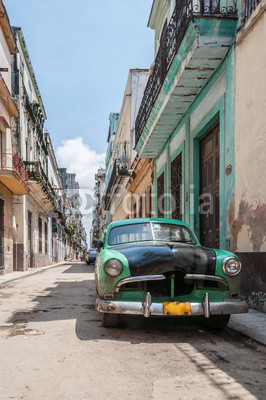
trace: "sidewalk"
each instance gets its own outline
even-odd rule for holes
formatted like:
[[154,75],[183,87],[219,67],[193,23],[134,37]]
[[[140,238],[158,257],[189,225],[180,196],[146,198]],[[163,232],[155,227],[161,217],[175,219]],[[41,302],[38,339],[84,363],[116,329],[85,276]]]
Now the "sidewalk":
[[30,276],[36,274],[37,274],[48,269],[55,268],[68,262],[70,261],[62,261],[57,263],[46,266],[28,269],[27,271],[15,271],[8,273],[4,275],[0,275],[0,287],[7,283]]
[[[255,310],[250,309],[248,313],[242,314],[237,314],[231,315],[230,321],[227,327],[242,334],[266,346],[266,313],[259,312]],[[25,271],[21,271],[9,273],[0,277],[0,287],[10,282],[32,275],[37,274],[48,269],[54,268],[61,265],[71,261],[64,261],[54,264],[47,266],[35,268]]]
[[266,345],[266,313],[259,312],[255,310],[250,309],[248,313],[244,314],[239,314],[231,315],[230,321],[228,325],[229,328],[243,334],[248,337],[255,340],[261,344]]

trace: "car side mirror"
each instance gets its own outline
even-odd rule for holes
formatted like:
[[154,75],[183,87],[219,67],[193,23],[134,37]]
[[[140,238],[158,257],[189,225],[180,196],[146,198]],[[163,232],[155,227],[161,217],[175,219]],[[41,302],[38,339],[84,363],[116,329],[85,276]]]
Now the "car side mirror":
[[101,240],[97,239],[96,238],[93,242],[94,246],[98,249],[99,252],[101,249],[104,245],[104,244]]

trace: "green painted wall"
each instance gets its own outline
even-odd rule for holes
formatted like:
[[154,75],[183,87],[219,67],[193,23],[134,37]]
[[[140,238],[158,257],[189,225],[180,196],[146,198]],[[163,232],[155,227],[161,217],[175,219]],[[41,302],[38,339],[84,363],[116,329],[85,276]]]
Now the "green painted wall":
[[[171,170],[171,161],[182,150],[183,176],[183,202],[182,206],[183,212],[183,220],[189,224],[199,235],[199,215],[198,208],[199,186],[199,139],[215,121],[219,118],[220,122],[220,233],[220,247],[224,249],[229,248],[231,237],[230,232],[227,226],[227,217],[230,199],[234,190],[235,177],[234,174],[234,102],[235,58],[235,49],[232,45],[223,63],[213,75],[207,84],[201,91],[173,132],[155,160],[155,198],[154,200],[155,210],[157,210],[157,189],[156,180],[164,170],[165,176],[165,193],[170,194]],[[219,99],[208,111],[193,130],[190,129],[190,120],[191,116],[205,98],[210,95],[211,90],[217,82],[225,74],[225,92]],[[180,130],[184,123],[187,131],[184,141],[175,151],[170,158],[169,149],[171,143]],[[157,164],[161,154],[166,150],[167,154],[167,163],[157,172]],[[167,202],[165,217],[170,217],[171,213],[170,198]],[[227,165],[232,165],[232,171],[230,175],[225,175],[225,169]],[[212,103],[212,98],[210,97],[208,102]]]

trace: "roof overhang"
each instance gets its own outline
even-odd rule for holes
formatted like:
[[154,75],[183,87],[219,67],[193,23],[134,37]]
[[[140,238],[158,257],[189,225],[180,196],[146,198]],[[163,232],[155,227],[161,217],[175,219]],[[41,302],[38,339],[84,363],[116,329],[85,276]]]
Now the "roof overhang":
[[14,54],[18,53],[15,40],[13,33],[8,16],[7,12],[2,0],[0,0],[0,25],[3,31],[9,50],[11,54]]

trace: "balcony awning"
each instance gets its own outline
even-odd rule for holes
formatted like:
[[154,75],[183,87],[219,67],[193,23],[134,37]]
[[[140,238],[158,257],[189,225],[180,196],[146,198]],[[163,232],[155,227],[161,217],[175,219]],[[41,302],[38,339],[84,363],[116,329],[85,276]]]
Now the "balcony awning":
[[29,187],[19,175],[17,172],[11,170],[5,169],[0,169],[0,182],[6,186],[9,190],[13,192],[14,195],[24,195],[29,193]]
[[[145,92],[137,121],[140,128],[136,138],[136,150],[141,158],[154,158],[159,154],[166,142],[201,90],[214,72],[221,64],[234,40],[236,28],[236,19],[224,17],[222,18],[196,18],[192,20],[187,28],[183,38],[164,79],[161,85],[158,89],[158,94],[153,104],[150,100],[150,96],[148,93],[145,100]],[[154,93],[152,84],[150,93]]]
[[13,117],[18,115],[18,109],[16,105],[11,96],[11,94],[9,90],[1,73],[0,74],[0,90],[1,100],[6,108],[8,109],[10,113],[10,117]]

